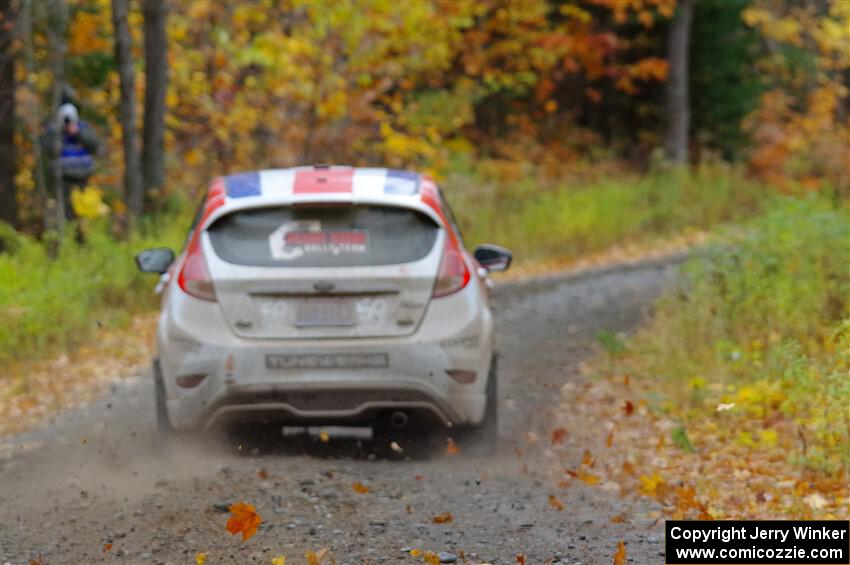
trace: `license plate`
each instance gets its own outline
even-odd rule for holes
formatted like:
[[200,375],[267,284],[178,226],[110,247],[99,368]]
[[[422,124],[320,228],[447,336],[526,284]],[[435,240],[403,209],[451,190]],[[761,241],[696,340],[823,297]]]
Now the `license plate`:
[[350,326],[356,325],[356,319],[353,299],[345,298],[312,298],[297,301],[296,306],[296,312],[294,326],[299,327],[327,327]]

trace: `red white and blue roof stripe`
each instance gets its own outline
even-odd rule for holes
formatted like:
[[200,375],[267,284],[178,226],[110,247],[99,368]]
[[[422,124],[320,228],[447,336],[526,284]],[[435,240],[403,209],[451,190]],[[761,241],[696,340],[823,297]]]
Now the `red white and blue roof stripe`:
[[281,196],[307,194],[342,194],[349,193],[358,197],[388,195],[417,195],[420,189],[421,177],[418,173],[395,169],[334,167],[320,168],[303,168],[268,170],[235,174],[223,177],[225,196],[229,199],[263,196]]

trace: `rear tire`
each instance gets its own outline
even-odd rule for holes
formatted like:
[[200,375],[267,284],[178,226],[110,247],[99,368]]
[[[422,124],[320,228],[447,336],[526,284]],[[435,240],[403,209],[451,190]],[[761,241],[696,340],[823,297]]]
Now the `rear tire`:
[[175,431],[169,419],[164,384],[159,359],[153,361],[154,390],[156,414],[155,447],[159,450],[164,450],[173,442],[175,435]]
[[498,392],[497,369],[497,356],[493,355],[487,382],[485,412],[483,420],[477,425],[467,430],[467,442],[475,453],[485,454],[492,454],[498,449]]

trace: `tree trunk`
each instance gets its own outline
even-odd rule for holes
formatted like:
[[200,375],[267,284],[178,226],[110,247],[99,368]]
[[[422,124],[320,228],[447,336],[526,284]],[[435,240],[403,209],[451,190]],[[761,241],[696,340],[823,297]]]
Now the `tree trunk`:
[[112,14],[115,38],[115,54],[120,80],[120,89],[121,93],[119,117],[122,129],[124,160],[124,194],[130,217],[137,218],[143,213],[144,195],[142,188],[142,173],[137,141],[135,106],[136,106],[135,85],[135,75],[133,66],[131,37],[128,24],[129,0],[112,0]]
[[672,163],[683,164],[688,161],[688,136],[690,119],[688,90],[689,50],[689,40],[693,10],[693,0],[679,0],[677,9],[669,29],[667,41],[667,58],[669,66],[668,78],[665,87],[665,107],[668,123],[663,146],[667,157]]
[[[69,5],[65,2],[47,2],[43,4],[46,11],[49,57],[53,83],[50,96],[47,121],[55,121],[56,112],[60,104],[65,81],[64,66],[67,47],[67,33],[69,13]],[[60,232],[64,230],[66,215],[65,208],[73,204],[65,201],[61,168],[58,156],[61,152],[62,141],[59,127],[55,125],[48,129],[45,135],[45,144],[48,149],[47,176],[49,190],[55,197],[55,201],[48,199],[45,204],[45,230],[52,230],[57,228]],[[51,257],[59,251],[54,243],[50,250]]]
[[142,157],[145,198],[150,206],[151,191],[164,187],[164,143],[166,100],[166,94],[168,79],[166,21],[167,17],[167,8],[165,0],[144,0],[143,8],[144,14],[144,39],[146,82],[145,86],[143,142]]
[[15,28],[16,12],[13,0],[0,0],[0,219],[17,228],[18,212],[15,183],[16,156],[14,140],[15,124],[15,71],[13,42]]

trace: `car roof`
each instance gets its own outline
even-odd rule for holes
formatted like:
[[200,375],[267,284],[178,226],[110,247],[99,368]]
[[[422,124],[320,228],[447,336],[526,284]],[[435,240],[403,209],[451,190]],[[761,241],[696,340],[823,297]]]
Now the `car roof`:
[[390,205],[417,209],[424,212],[445,226],[448,224],[436,184],[429,176],[415,172],[395,169],[321,165],[280,169],[270,169],[232,174],[214,179],[208,192],[202,224],[207,225],[222,215],[241,209],[277,204],[282,205],[301,203],[342,203]]

